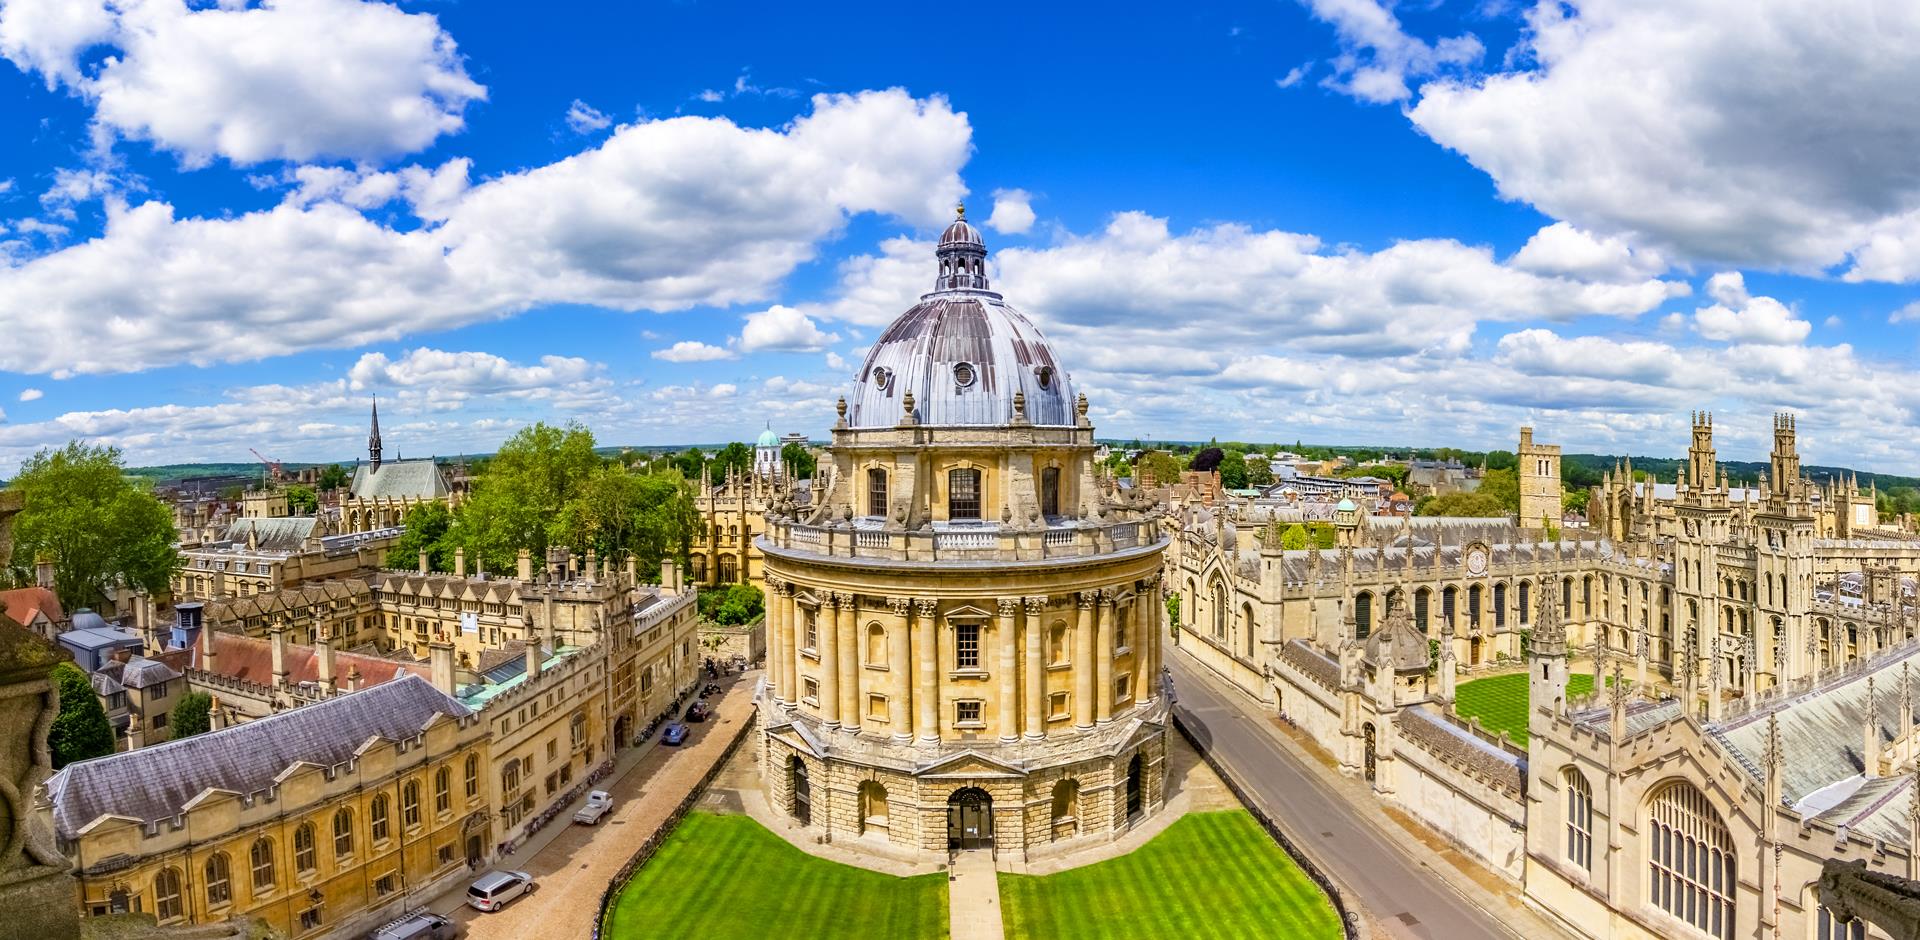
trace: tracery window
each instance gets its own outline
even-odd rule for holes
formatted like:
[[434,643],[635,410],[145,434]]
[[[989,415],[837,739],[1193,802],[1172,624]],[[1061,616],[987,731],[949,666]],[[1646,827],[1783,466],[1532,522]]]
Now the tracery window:
[[180,918],[183,913],[180,872],[177,868],[167,867],[157,873],[154,880],[155,914],[161,924]]
[[1814,912],[1815,940],[1866,940],[1866,924],[1858,918],[1848,920],[1840,918],[1823,905],[1817,905]]
[[389,837],[389,800],[386,794],[382,793],[375,796],[370,807],[370,828],[371,838],[376,842],[385,842]]
[[1569,767],[1563,771],[1562,778],[1566,817],[1566,858],[1583,870],[1591,870],[1592,832],[1592,790],[1585,777],[1576,769]]
[[351,809],[343,807],[336,812],[333,819],[333,829],[334,845],[336,856],[342,857],[351,855],[353,851],[353,840],[352,813]]
[[253,891],[256,895],[271,892],[275,884],[275,871],[274,848],[271,839],[262,836],[253,843],[250,850],[250,859]]
[[1370,635],[1372,608],[1372,595],[1368,592],[1361,592],[1355,596],[1354,607],[1355,639],[1364,639]]
[[402,802],[403,824],[408,830],[421,824],[421,814],[419,784],[417,780],[408,780],[402,786]]
[[309,822],[296,828],[294,836],[294,857],[297,872],[304,873],[311,872],[317,867],[314,828]]
[[226,853],[215,853],[207,859],[205,866],[205,890],[209,907],[218,907],[231,903],[230,863]]
[[1651,801],[1647,834],[1650,877],[1649,897],[1653,905],[1709,936],[1729,940],[1733,937],[1735,913],[1733,899],[1736,872],[1731,835],[1703,794],[1682,780],[1664,786]]

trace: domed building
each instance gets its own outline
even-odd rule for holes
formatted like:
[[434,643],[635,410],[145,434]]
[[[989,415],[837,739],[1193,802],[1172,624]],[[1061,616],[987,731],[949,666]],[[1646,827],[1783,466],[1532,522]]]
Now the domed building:
[[1167,542],[1153,507],[1102,485],[1094,470],[1094,428],[1055,350],[1033,324],[988,287],[985,241],[961,216],[945,230],[938,246],[936,288],[894,321],[874,343],[844,399],[811,505],[775,504],[760,541],[769,591],[769,680],[761,701],[766,789],[775,808],[835,839],[866,839],[929,853],[988,846],[1022,855],[1058,842],[1111,839],[1163,805],[1168,707],[1161,690],[1162,558]]

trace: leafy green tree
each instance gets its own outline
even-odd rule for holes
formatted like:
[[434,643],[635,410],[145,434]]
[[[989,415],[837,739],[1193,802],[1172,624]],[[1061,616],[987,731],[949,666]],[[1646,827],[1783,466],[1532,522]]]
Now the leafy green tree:
[[750,623],[764,613],[764,598],[762,592],[754,586],[745,584],[734,584],[722,589],[715,589],[701,592],[698,601],[700,615],[710,622],[723,625],[742,625]]
[[599,469],[583,481],[556,518],[552,531],[553,537],[576,548],[590,547],[605,557],[622,558],[629,553],[635,554],[641,572],[656,573],[663,559],[685,560],[692,536],[700,524],[691,489],[677,468],[655,473],[637,473],[615,462]]
[[1589,501],[1590,491],[1585,489],[1571,490],[1564,493],[1562,501],[1564,510],[1585,514]]
[[317,488],[322,491],[328,491],[347,486],[350,482],[350,476],[343,466],[339,464],[331,464],[322,469],[316,484]]
[[1132,464],[1128,461],[1125,450],[1116,449],[1109,454],[1104,464],[1109,473],[1116,477],[1131,477],[1133,473]]
[[704,453],[698,447],[693,447],[673,457],[673,462],[687,479],[696,481],[700,479],[702,471],[707,459]]
[[713,456],[711,472],[715,480],[723,480],[728,472],[743,475],[751,471],[753,463],[753,449],[743,442],[736,441],[728,444]]
[[1246,455],[1244,461],[1247,477],[1247,486],[1264,487],[1272,485],[1275,481],[1270,462],[1266,455],[1256,453]]
[[1170,632],[1176,632],[1180,623],[1181,597],[1178,593],[1169,592],[1165,601]]
[[1488,470],[1513,470],[1517,468],[1517,457],[1513,452],[1504,450],[1494,450],[1486,453],[1483,459],[1483,467]]
[[180,698],[171,710],[168,721],[171,740],[178,740],[210,731],[210,714],[213,703],[211,695],[203,692],[189,692]]
[[417,568],[420,551],[427,551],[429,569],[435,571],[452,571],[455,543],[448,536],[454,525],[454,515],[444,503],[432,502],[417,506],[407,514],[405,530],[389,550],[385,563],[387,568],[409,570]]
[[470,559],[490,570],[509,570],[520,547],[528,548],[535,559],[543,559],[564,509],[586,481],[604,463],[594,451],[595,441],[591,432],[575,422],[560,428],[541,422],[522,429],[502,444],[475,485],[475,491],[457,518],[451,533],[452,543],[465,548]]
[[1228,489],[1245,489],[1248,483],[1248,471],[1246,463],[1239,454],[1226,452],[1217,465],[1221,475],[1221,487]]
[[48,735],[53,765],[56,769],[76,761],[113,754],[116,744],[115,735],[104,710],[85,673],[70,661],[56,665],[52,674],[58,693],[60,708]]
[[1341,469],[1335,475],[1342,478],[1350,478],[1368,476],[1392,480],[1396,487],[1404,486],[1411,469],[1408,465],[1368,463]]
[[1302,525],[1296,523],[1289,526],[1281,533],[1281,548],[1288,550],[1301,550],[1309,547],[1309,539],[1307,531]]
[[795,479],[808,480],[813,478],[817,470],[817,459],[805,444],[796,441],[785,444],[781,450],[781,457],[784,463],[791,467]]
[[1166,451],[1146,451],[1141,453],[1135,463],[1136,471],[1150,472],[1157,485],[1163,486],[1179,482],[1183,467],[1181,460]]
[[36,559],[51,560],[55,573],[54,589],[65,609],[104,608],[117,583],[155,595],[166,593],[171,577],[180,565],[171,513],[151,492],[147,484],[124,477],[121,454],[117,448],[88,445],[75,441],[58,450],[42,449],[26,461],[10,487],[24,496],[24,507],[14,522],[13,578],[24,584]]
[[1488,470],[1483,476],[1481,484],[1477,492],[1493,498],[1503,508],[1501,514],[1509,515],[1516,514],[1519,510],[1519,494],[1516,471],[1509,469],[1502,470]]
[[300,516],[313,515],[318,510],[318,499],[314,489],[301,485],[296,485],[285,488],[290,511],[295,515]]
[[1427,516],[1454,517],[1500,517],[1508,514],[1506,508],[1494,497],[1486,493],[1484,485],[1481,492],[1450,492],[1423,501],[1416,509],[1417,514]]

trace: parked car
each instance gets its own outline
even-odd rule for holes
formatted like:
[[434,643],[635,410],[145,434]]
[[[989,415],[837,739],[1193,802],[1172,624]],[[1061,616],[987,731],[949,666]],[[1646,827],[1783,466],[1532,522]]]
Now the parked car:
[[576,824],[595,825],[613,808],[613,798],[609,792],[602,790],[594,790],[589,794],[585,806],[574,814],[573,819]]
[[697,700],[689,706],[685,714],[685,720],[692,722],[703,722],[711,716],[712,709],[706,702]]
[[456,936],[457,927],[447,918],[425,910],[411,913],[388,923],[368,935],[368,940],[449,940]]
[[683,724],[679,722],[670,722],[665,727],[662,737],[662,744],[670,746],[678,746],[686,740],[689,729]]
[[482,912],[496,912],[511,901],[533,890],[535,885],[531,875],[521,871],[496,871],[482,876],[470,886],[467,899],[469,905]]

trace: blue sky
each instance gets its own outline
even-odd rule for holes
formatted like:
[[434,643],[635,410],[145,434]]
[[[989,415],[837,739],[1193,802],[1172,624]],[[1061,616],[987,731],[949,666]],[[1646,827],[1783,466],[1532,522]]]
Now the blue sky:
[[34,450],[78,436],[121,445],[135,463],[247,459],[248,446],[287,460],[350,458],[362,449],[367,400],[378,394],[390,454],[487,450],[525,421],[580,419],[608,443],[661,444],[748,437],[764,425],[822,435],[868,340],[931,283],[930,239],[961,197],[988,235],[996,284],[1056,340],[1106,436],[1508,446],[1522,422],[1573,450],[1680,453],[1689,409],[1714,410],[1725,456],[1752,460],[1765,451],[1769,411],[1795,410],[1809,460],[1915,474],[1915,330],[1920,328],[1920,138],[1920,8],[1851,0],[1810,12],[1787,0],[1592,0],[1552,4],[1318,0],[1210,5],[769,5],[260,0],[0,0],[0,456],[0,475]]

